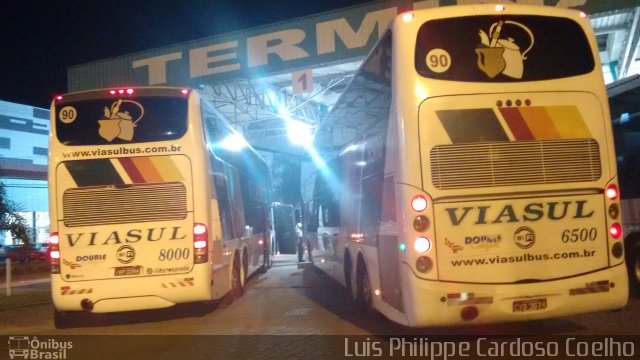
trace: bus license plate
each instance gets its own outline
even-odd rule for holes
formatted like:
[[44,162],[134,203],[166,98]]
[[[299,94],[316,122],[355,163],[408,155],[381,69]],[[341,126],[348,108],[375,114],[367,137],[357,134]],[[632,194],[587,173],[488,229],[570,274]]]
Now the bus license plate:
[[139,275],[141,270],[141,266],[128,266],[124,267],[119,267],[115,268],[115,276],[126,276]]
[[541,299],[522,300],[513,302],[513,312],[526,312],[543,310],[547,308],[547,298],[539,298]]

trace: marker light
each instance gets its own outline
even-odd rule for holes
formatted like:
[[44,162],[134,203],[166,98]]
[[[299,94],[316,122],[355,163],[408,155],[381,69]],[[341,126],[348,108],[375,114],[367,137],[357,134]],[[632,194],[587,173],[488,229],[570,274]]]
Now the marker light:
[[505,6],[501,4],[497,4],[495,7],[495,11],[500,12],[501,12],[505,10]]
[[399,247],[400,251],[404,252],[406,249],[406,244],[404,241],[400,243]]
[[417,252],[422,253],[426,253],[430,251],[432,245],[430,239],[426,237],[419,237],[415,239],[414,248]]
[[414,14],[410,12],[409,12],[402,14],[402,20],[406,23],[411,22],[413,20],[414,16]]
[[189,91],[186,89],[182,89],[181,92],[181,94],[186,95],[187,95]]
[[606,190],[606,195],[610,200],[614,200],[618,198],[619,192],[618,187],[614,184],[612,184],[608,186]]
[[582,18],[587,18],[588,16],[584,11],[580,11],[579,16]]
[[614,238],[617,239],[621,237],[622,233],[622,228],[620,224],[619,223],[615,223],[613,224],[612,224],[609,230],[610,235]]
[[424,211],[427,207],[428,205],[428,201],[425,197],[421,195],[416,195],[412,200],[411,205],[414,211],[420,212]]
[[129,95],[133,95],[135,91],[133,88],[127,88],[125,89],[115,89],[109,90],[109,94],[114,95],[118,94],[122,95],[126,94],[125,93]]

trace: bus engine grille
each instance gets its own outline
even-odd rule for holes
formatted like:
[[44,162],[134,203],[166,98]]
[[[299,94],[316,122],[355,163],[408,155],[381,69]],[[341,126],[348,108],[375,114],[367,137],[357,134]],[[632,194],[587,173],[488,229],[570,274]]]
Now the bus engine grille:
[[63,196],[63,212],[64,222],[67,227],[155,221],[180,220],[187,217],[187,199],[185,186],[179,182],[171,183],[149,184],[140,184],[124,186],[93,187],[70,189],[66,190]]
[[430,155],[432,179],[433,185],[440,190],[452,189],[560,183],[594,181],[601,177],[601,167],[598,143],[593,139],[564,139],[557,140],[522,142],[505,142],[440,145],[433,148]]

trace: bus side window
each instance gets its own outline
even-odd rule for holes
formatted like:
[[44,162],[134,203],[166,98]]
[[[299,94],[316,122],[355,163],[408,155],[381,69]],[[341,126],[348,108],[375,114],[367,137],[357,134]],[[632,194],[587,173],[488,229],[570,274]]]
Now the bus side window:
[[264,190],[255,183],[248,177],[243,177],[242,182],[242,196],[244,200],[244,213],[246,226],[251,229],[253,234],[259,234],[264,232],[265,228],[265,214],[266,210],[265,203],[265,197]]
[[218,201],[218,202],[222,231],[224,240],[234,239],[231,206],[228,189],[228,179],[224,172],[225,165],[222,161],[213,159],[214,182]]
[[204,124],[204,132],[206,141],[210,146],[218,141],[220,137],[217,125],[220,121],[217,116],[214,109],[211,108],[211,105],[203,101],[201,104],[202,117]]
[[231,213],[233,220],[233,231],[234,237],[238,238],[244,236],[245,224],[245,217],[244,213],[242,192],[237,169],[225,163],[225,172],[227,180],[229,199],[231,206]]

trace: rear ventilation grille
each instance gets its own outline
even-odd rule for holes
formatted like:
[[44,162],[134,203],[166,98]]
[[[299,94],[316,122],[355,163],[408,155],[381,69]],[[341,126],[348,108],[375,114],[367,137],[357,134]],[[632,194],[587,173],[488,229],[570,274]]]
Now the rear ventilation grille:
[[66,190],[63,196],[63,213],[65,225],[69,227],[157,221],[180,220],[187,217],[187,207],[186,188],[181,182],[173,183],[149,184],[139,185],[79,188]]
[[541,184],[594,181],[601,177],[601,167],[598,143],[592,139],[565,139],[559,140],[524,142],[505,142],[441,145],[433,148],[430,155],[432,179],[433,185],[440,190],[452,189]]

